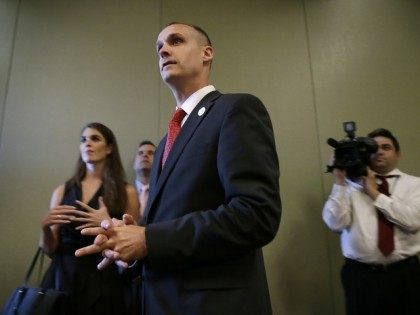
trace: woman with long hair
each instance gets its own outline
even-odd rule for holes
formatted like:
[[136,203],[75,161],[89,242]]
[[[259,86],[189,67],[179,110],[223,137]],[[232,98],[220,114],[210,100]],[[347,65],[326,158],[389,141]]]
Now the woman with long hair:
[[74,175],[65,183],[57,187],[53,192],[50,204],[50,210],[42,222],[42,231],[40,245],[44,251],[53,259],[43,282],[44,287],[58,287],[68,293],[67,310],[69,314],[87,315],[124,314],[124,282],[115,265],[104,271],[97,270],[97,265],[101,259],[101,255],[77,258],[74,254],[76,249],[93,243],[93,237],[81,235],[80,230],[86,227],[100,226],[100,222],[105,219],[116,218],[121,219],[124,213],[130,214],[137,222],[139,205],[136,191],[134,187],[126,182],[124,170],[121,161],[115,136],[111,130],[102,124],[94,122],[83,127],[80,140],[80,154]]

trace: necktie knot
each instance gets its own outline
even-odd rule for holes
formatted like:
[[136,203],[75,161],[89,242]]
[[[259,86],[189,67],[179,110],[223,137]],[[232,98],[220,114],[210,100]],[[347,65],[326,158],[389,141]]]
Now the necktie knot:
[[389,188],[389,184],[387,179],[391,178],[395,178],[399,176],[397,175],[382,175],[376,174],[375,177],[379,180],[378,187],[379,192],[384,194],[388,196],[390,195]]
[[387,176],[377,175],[376,174],[376,178],[379,179],[378,188],[379,192],[388,196],[390,195],[389,190],[389,185],[387,180]]
[[186,112],[181,108],[177,108],[171,120],[171,122],[173,122],[180,125],[183,119],[186,115]]
[[391,178],[398,177],[398,175],[382,175],[376,174],[375,177],[383,181],[384,180],[388,179],[386,178]]

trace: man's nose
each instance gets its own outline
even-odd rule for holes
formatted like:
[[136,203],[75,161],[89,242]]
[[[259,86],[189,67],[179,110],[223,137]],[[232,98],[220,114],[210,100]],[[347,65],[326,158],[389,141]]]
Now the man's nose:
[[168,46],[165,42],[165,44],[163,44],[159,51],[159,55],[160,57],[164,57],[168,56],[170,52],[169,49],[169,44]]

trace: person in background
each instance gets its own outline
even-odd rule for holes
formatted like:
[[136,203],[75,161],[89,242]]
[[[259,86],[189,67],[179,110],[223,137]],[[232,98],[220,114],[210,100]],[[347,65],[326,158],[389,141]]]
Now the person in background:
[[125,215],[122,221],[104,220],[99,228],[88,228],[83,230],[84,235],[97,235],[93,244],[75,251],[76,257],[101,252],[105,257],[98,267],[102,269],[115,262],[120,265],[135,268],[136,262],[142,264],[143,292],[142,313],[147,315],[206,314],[271,314],[271,305],[262,251],[262,247],[270,242],[275,237],[280,223],[281,207],[279,188],[279,166],[271,120],[263,103],[256,97],[249,94],[222,94],[209,83],[211,65],[213,58],[213,47],[207,34],[199,27],[182,23],[171,23],[160,32],[156,44],[160,73],[163,80],[173,92],[176,104],[176,109],[168,127],[168,133],[158,145],[151,173],[149,200],[140,226],[130,224],[133,220]]
[[50,205],[50,210],[42,222],[42,232],[39,246],[53,259],[43,281],[43,287],[54,287],[59,283],[59,289],[66,291],[68,295],[67,308],[68,314],[88,315],[115,315],[125,314],[123,290],[123,282],[115,265],[104,272],[97,271],[97,265],[101,259],[101,255],[94,255],[86,257],[75,257],[74,252],[77,248],[88,245],[93,241],[93,237],[81,235],[80,230],[86,227],[99,226],[101,221],[107,218],[121,218],[125,212],[137,220],[139,204],[136,191],[134,187],[126,182],[116,139],[112,131],[101,123],[92,122],[83,127],[80,139],[80,154],[74,175],[63,184],[58,186],[53,192]]
[[134,160],[133,167],[136,177],[135,184],[139,198],[140,207],[140,211],[139,215],[140,221],[143,214],[147,203],[149,192],[150,173],[156,148],[152,141],[147,140],[143,140],[139,145]]
[[409,175],[399,170],[397,166],[401,156],[399,142],[389,130],[381,128],[367,134],[378,143],[378,151],[371,156],[371,164],[366,176],[362,177],[357,183],[347,179],[345,170],[334,168],[333,173],[335,182],[330,195],[324,206],[323,219],[330,229],[340,233],[342,253],[346,259],[341,272],[342,281],[345,293],[347,314],[394,314],[405,315],[420,314],[420,266],[418,256],[420,252],[420,178]]
[[[141,219],[148,201],[149,190],[150,174],[156,147],[150,140],[142,140],[140,143],[136,151],[133,164],[133,169],[136,176],[135,185],[139,199],[140,208],[139,209],[139,222]],[[130,314],[137,315],[141,306],[141,288],[142,282],[141,277],[127,268],[123,273],[126,283],[125,289],[126,291],[125,298]]]

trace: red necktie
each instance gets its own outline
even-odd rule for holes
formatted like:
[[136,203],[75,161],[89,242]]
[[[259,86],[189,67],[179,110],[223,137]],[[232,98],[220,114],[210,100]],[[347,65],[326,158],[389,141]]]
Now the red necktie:
[[[393,223],[387,220],[385,216],[381,211],[377,210],[378,216],[378,247],[384,256],[388,256],[393,252],[394,248],[394,228]],[[382,181],[378,186],[378,191],[386,196],[390,196],[389,190],[389,186],[385,176],[376,175],[376,177]]]
[[181,123],[186,114],[186,112],[181,108],[179,108],[178,107],[169,123],[168,128],[168,133],[166,142],[162,159],[162,165],[163,167],[165,163],[170,151],[171,151],[173,145],[181,129]]

